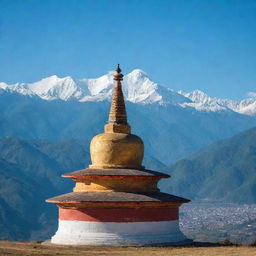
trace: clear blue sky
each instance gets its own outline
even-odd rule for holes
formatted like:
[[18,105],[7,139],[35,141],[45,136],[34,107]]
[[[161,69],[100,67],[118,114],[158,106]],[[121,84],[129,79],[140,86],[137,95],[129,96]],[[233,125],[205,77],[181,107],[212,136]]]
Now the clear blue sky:
[[133,0],[0,0],[0,80],[8,83],[21,82],[32,82],[51,75],[55,74],[61,77],[69,75],[75,78],[97,77],[113,69],[116,63],[120,63],[125,74],[136,68],[144,69],[153,80],[176,90],[190,91],[196,89],[202,90],[213,96],[238,99],[246,96],[247,91],[256,91],[256,1],[240,0]]

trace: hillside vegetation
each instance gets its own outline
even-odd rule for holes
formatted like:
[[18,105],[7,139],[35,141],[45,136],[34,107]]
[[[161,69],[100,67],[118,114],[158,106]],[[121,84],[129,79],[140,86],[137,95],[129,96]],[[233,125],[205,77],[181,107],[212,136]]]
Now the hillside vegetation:
[[[202,147],[220,139],[226,138],[246,129],[250,128],[256,125],[256,117],[243,115],[230,111],[209,112],[199,111],[189,108],[184,108],[173,105],[148,104],[146,105],[126,102],[129,123],[132,127],[132,132],[139,136],[144,140],[145,146],[145,155],[149,157],[153,157],[161,161],[166,165],[185,157]],[[88,149],[89,142],[93,136],[103,132],[103,128],[108,119],[108,115],[110,107],[110,102],[106,101],[100,102],[91,102],[63,101],[59,100],[47,101],[39,98],[20,95],[15,93],[11,94],[0,93],[0,137],[11,136],[24,139],[32,139],[54,141],[58,141],[70,139],[76,139],[86,144]]]
[[[13,240],[44,240],[50,237],[57,230],[57,206],[44,202],[47,198],[72,191],[73,183],[70,179],[60,178],[61,174],[87,167],[90,162],[89,151],[88,153],[86,142],[71,140],[56,142],[33,140],[23,140],[12,137],[7,137],[0,140],[0,238],[7,238]],[[230,202],[256,203],[256,148],[255,144],[256,138],[256,127],[226,140],[220,141],[204,149],[187,159],[182,160],[164,169],[164,172],[171,174],[172,178],[164,180],[161,184],[161,188],[168,192],[192,199],[205,199]],[[165,166],[156,159],[146,157],[144,163],[147,168],[158,170]]]
[[[33,140],[22,140],[11,136],[0,140],[0,222],[0,238],[7,238],[13,240],[44,240],[50,237],[57,230],[57,206],[44,202],[47,198],[72,191],[73,183],[70,179],[60,178],[61,174],[67,172],[84,168],[90,163],[90,159],[86,144],[81,141],[69,140],[58,142],[52,142]],[[230,202],[256,203],[256,148],[255,144],[256,138],[256,127],[226,140],[220,141],[204,149],[187,159],[182,160],[164,169],[164,172],[171,174],[172,178],[163,180],[160,187],[165,191],[192,199],[205,199]],[[158,170],[165,166],[155,158],[145,158],[144,164],[147,168]]]
[[182,160],[164,169],[165,172],[169,173],[172,177],[169,181],[165,180],[161,183],[162,187],[165,191],[183,196],[192,199],[207,199],[212,201],[217,200],[238,203],[256,203],[256,128],[253,128],[230,138],[225,140],[219,141],[202,149],[197,153],[188,158]]
[[[46,203],[45,199],[61,194],[71,192],[75,183],[70,179],[61,178],[61,174],[72,171],[82,169],[88,166],[90,162],[90,158],[86,143],[81,143],[74,140],[67,140],[58,142],[36,141],[23,140],[12,137],[0,139],[0,234],[0,238],[7,238],[13,240],[44,240],[50,237],[57,230],[57,207],[52,204]],[[144,165],[149,168],[158,169],[164,166],[161,162],[153,158],[145,158]]]

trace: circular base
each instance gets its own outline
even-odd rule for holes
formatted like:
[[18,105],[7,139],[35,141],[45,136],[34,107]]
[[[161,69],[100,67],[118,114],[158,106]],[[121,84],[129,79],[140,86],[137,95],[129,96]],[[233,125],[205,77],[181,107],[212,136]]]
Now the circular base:
[[51,240],[51,243],[55,244],[72,245],[81,245],[112,246],[152,246],[175,245],[183,245],[191,243],[191,240],[189,240],[180,232],[179,228],[178,221],[141,222],[118,223],[116,222],[98,222],[76,221],[66,221],[60,220],[58,230]]

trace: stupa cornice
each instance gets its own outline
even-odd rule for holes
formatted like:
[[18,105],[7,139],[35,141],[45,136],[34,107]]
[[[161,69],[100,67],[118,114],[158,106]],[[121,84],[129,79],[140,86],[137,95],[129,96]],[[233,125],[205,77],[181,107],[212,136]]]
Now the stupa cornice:
[[75,186],[73,191],[76,192],[90,191],[91,192],[129,192],[158,192],[159,190],[157,186],[158,181],[162,178],[169,178],[169,175],[162,173],[148,170],[124,169],[94,169],[89,168],[81,170],[62,175],[62,177],[72,178],[72,180],[76,182],[76,186]]
[[185,199],[181,197],[176,196],[160,192],[128,193],[130,192],[92,192],[73,192],[62,195],[52,198],[48,199],[47,202],[62,204],[71,203],[100,203],[120,203],[124,204],[131,203],[148,204],[146,203],[158,204],[158,203],[162,204],[185,203],[189,202],[190,200]]
[[109,203],[103,202],[87,202],[71,201],[67,202],[57,201],[48,201],[46,202],[54,203],[60,207],[60,208],[73,209],[85,209],[83,208],[93,209],[98,208],[96,209],[115,208],[125,208],[123,209],[132,208],[136,209],[141,208],[145,208],[150,209],[155,208],[159,209],[166,208],[175,208],[179,207],[184,203],[188,203],[186,202],[162,202],[164,203],[156,202],[107,202]]
[[163,173],[155,171],[144,169],[140,170],[136,169],[132,169],[128,168],[124,169],[115,168],[99,169],[86,168],[81,170],[76,171],[60,175],[63,177],[72,178],[77,178],[93,177],[97,176],[113,178],[114,177],[122,177],[124,176],[128,178],[130,177],[134,178],[135,176],[136,178],[143,177],[153,177],[168,178],[171,176],[170,175]]

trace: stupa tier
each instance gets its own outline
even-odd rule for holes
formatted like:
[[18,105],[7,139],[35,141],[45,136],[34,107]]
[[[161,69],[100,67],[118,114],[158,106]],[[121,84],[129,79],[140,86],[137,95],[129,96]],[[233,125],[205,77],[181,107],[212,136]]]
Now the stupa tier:
[[105,126],[103,134],[96,135],[92,140],[90,146],[91,159],[92,163],[89,168],[65,174],[61,177],[71,178],[75,183],[73,192],[48,199],[47,202],[54,203],[59,207],[59,218],[58,229],[55,235],[51,238],[51,242],[57,244],[82,245],[140,246],[149,245],[185,244],[191,242],[182,233],[179,228],[179,207],[190,200],[161,192],[157,186],[159,180],[163,178],[169,178],[169,175],[159,172],[147,170],[142,166],[144,151],[144,145],[142,139],[135,135],[131,134],[131,128],[127,121],[127,117],[121,82],[123,76],[118,64],[114,78],[115,82],[111,107],[109,115],[109,122]]

